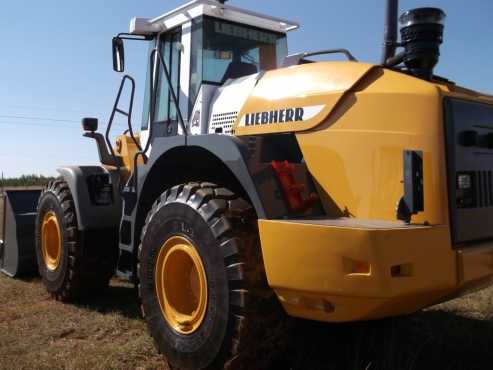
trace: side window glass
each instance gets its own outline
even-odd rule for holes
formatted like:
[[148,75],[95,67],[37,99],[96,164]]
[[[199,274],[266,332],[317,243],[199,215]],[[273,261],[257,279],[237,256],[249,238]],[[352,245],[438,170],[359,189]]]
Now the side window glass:
[[189,112],[191,115],[195,101],[203,79],[203,72],[202,68],[203,62],[203,18],[202,17],[192,20],[192,32],[191,55],[191,65],[189,97]]
[[[179,101],[179,77],[181,53],[180,42],[180,33],[175,33],[171,40],[171,56],[170,54],[171,67],[169,71],[170,72],[172,87]],[[173,101],[171,95],[169,98],[169,119],[172,121],[176,121],[178,120],[176,107]]]
[[[164,74],[164,71],[160,62],[159,64],[158,81],[156,94],[156,112],[155,121],[160,122],[167,121],[169,118],[169,88],[167,80]],[[166,34],[160,41],[159,49],[162,55],[168,71],[170,71],[170,60],[171,44]]]
[[[181,51],[180,44],[181,36],[180,32],[174,32],[169,34],[163,35],[159,43],[159,47],[171,79],[171,85],[178,99],[179,99],[179,85],[180,67]],[[158,80],[156,96],[156,111],[155,122],[162,122],[177,121],[177,110],[170,93],[168,81],[166,77],[161,63],[159,63],[158,76]]]
[[150,89],[151,83],[150,79],[151,77],[151,73],[150,69],[151,65],[150,57],[155,45],[155,42],[150,42],[149,47],[147,58],[147,66],[146,79],[144,95],[144,99],[142,115],[142,124],[141,126],[142,130],[146,130],[149,128],[150,110]]

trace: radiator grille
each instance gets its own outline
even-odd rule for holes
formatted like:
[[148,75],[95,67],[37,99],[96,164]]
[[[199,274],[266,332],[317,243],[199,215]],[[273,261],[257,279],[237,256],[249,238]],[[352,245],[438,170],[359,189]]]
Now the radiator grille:
[[493,207],[493,202],[492,179],[492,171],[477,171],[476,174],[477,203],[477,207],[483,208],[488,207]]
[[233,127],[234,123],[235,123],[238,116],[238,112],[229,112],[227,113],[213,114],[212,118],[211,127],[211,132],[214,133],[231,134]]

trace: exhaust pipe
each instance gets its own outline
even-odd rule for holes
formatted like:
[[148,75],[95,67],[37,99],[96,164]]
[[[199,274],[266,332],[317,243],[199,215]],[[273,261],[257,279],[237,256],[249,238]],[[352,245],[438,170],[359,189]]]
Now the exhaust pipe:
[[386,0],[385,30],[384,31],[384,43],[383,47],[382,64],[385,65],[388,59],[393,58],[395,54],[397,46],[398,32],[398,20],[399,4],[399,0]]

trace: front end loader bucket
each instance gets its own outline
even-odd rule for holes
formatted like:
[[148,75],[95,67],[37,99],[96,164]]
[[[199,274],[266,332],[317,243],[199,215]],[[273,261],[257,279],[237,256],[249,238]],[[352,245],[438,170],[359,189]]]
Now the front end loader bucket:
[[41,190],[6,190],[3,199],[3,208],[0,201],[0,210],[3,216],[3,234],[0,241],[0,271],[11,277],[18,277],[35,273],[37,270],[37,263],[35,249],[35,230],[36,210]]

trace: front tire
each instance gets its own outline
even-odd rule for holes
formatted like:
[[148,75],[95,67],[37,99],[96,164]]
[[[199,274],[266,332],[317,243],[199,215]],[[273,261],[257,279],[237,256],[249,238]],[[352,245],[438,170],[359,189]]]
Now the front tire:
[[109,281],[114,272],[116,260],[116,251],[109,250],[108,245],[101,245],[88,247],[84,245],[84,236],[78,229],[77,220],[73,198],[67,183],[60,178],[50,183],[39,198],[36,223],[36,250],[39,272],[46,289],[56,300],[68,302],[96,295],[108,286]]
[[192,183],[174,187],[164,193],[149,212],[142,234],[142,242],[139,248],[139,291],[142,301],[143,312],[150,332],[159,351],[165,355],[171,368],[184,370],[251,369],[267,369],[273,356],[273,349],[282,333],[283,314],[275,296],[267,284],[261,256],[260,245],[255,215],[250,205],[227,189],[206,183],[200,184]]

